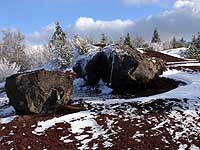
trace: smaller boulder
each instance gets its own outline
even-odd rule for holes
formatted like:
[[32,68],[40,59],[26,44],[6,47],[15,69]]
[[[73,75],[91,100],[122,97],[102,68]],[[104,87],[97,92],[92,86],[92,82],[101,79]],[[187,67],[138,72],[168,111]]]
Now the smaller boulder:
[[16,112],[21,113],[29,114],[30,113],[51,113],[57,110],[58,108],[63,107],[68,103],[72,94],[73,90],[73,81],[75,77],[75,74],[71,72],[67,71],[67,72],[56,71],[36,70],[38,71],[34,71],[16,74],[11,76],[6,79],[6,83],[5,87],[7,95],[9,99],[11,105],[15,108]]

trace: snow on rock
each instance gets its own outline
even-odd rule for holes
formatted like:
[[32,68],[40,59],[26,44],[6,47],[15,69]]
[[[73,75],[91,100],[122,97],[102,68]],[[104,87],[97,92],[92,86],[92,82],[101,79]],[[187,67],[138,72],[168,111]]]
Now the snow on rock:
[[172,56],[179,58],[185,58],[181,55],[183,55],[183,53],[188,49],[183,47],[181,48],[172,49],[160,51],[159,52]]
[[185,63],[181,64],[182,63],[178,64],[174,64],[171,66],[176,67],[183,67],[186,66],[184,67],[193,66],[200,66],[200,63],[194,63],[196,62],[192,63],[188,62],[189,63]]
[[112,89],[105,85],[105,84],[101,79],[99,83],[100,87],[99,85],[99,90],[101,91],[100,95],[107,95],[112,93],[113,89]]
[[63,60],[57,58],[55,59],[54,59],[43,65],[37,67],[31,70],[32,71],[34,71],[44,69],[48,71],[58,71],[63,70],[61,65],[61,61]]
[[9,100],[7,97],[6,93],[1,93],[0,96],[0,107],[2,107],[7,104],[8,104]]
[[163,61],[157,58],[151,58],[143,55],[135,49],[125,46],[113,45],[109,45],[109,46],[90,52],[81,58],[76,63],[73,68],[74,72],[76,72],[78,77],[86,80],[89,85],[94,85],[98,84],[100,80],[110,85],[114,90],[118,91],[123,90],[127,90],[127,88],[131,88],[133,86],[138,87],[138,88],[145,84],[147,84],[156,77],[161,74],[166,69]]
[[14,114],[15,116],[15,109],[11,106],[8,105],[9,100],[6,95],[7,94],[4,93],[0,94],[0,124],[6,124],[12,121],[15,117]]
[[10,116],[15,114],[15,109],[11,106],[7,105],[1,108],[0,109],[0,116],[1,118],[4,117]]
[[143,54],[145,53],[144,49],[142,48],[137,48],[136,50]]
[[85,67],[89,61],[89,60],[93,58],[93,57],[97,52],[97,51],[101,50],[97,47],[94,46],[90,47],[89,51],[87,52],[89,53],[85,53],[87,54],[77,56],[74,61],[74,64],[78,62],[79,62],[79,64],[83,65],[80,67],[84,68],[85,68]]
[[1,82],[0,85],[0,89],[4,88],[5,86],[5,82]]

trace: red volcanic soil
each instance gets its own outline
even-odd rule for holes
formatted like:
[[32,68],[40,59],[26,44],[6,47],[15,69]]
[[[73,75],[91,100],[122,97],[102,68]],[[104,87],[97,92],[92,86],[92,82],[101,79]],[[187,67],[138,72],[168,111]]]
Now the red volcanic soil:
[[[196,105],[196,101],[186,99],[182,100],[176,99],[163,99],[146,102],[137,102],[118,104],[113,105],[93,104],[85,103],[80,99],[80,104],[72,104],[66,109],[72,111],[61,111],[60,113],[49,115],[19,115],[11,122],[7,124],[0,124],[0,150],[28,150],[26,149],[40,150],[46,149],[53,150],[75,150],[81,148],[83,144],[83,140],[78,140],[76,136],[85,135],[87,136],[83,139],[87,141],[87,145],[84,149],[102,149],[120,150],[124,149],[137,150],[151,150],[156,149],[167,150],[171,149],[172,150],[182,147],[191,148],[200,147],[200,115],[198,110],[200,106]],[[87,127],[80,134],[72,133],[72,125],[68,122],[59,123],[49,128],[40,135],[34,134],[34,131],[38,125],[38,121],[45,121],[56,117],[60,117],[69,113],[79,112],[82,110],[86,110],[95,114],[93,119],[103,132],[98,137],[94,138],[94,129]],[[161,58],[167,62],[172,62],[185,61],[185,60],[157,52],[151,51],[145,52],[148,56]],[[171,66],[171,69],[187,70],[198,71],[200,67],[175,67]],[[192,109],[195,112],[197,116],[187,115],[184,113]],[[66,142],[60,139],[67,136],[70,141]]]

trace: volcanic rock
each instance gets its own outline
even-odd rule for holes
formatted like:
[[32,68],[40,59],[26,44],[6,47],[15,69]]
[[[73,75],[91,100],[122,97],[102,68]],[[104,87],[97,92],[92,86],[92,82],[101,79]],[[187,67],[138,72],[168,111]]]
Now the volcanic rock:
[[93,50],[89,53],[83,57],[74,65],[73,70],[77,73],[78,77],[85,79],[89,85],[95,85],[101,80],[111,86],[115,90],[132,88],[135,89],[143,87],[151,81],[157,77],[162,74],[165,69],[165,64],[161,59],[149,57],[135,49],[128,47],[130,46],[124,46],[115,45],[111,46],[108,46],[95,51]]
[[5,87],[7,95],[10,101],[10,104],[15,108],[17,112],[29,114],[30,113],[51,113],[58,109],[58,108],[63,107],[67,104],[72,94],[73,88],[73,81],[75,77],[75,74],[71,72],[52,71],[40,70],[36,70],[38,71],[34,71],[16,74],[11,76],[6,79],[6,83]]

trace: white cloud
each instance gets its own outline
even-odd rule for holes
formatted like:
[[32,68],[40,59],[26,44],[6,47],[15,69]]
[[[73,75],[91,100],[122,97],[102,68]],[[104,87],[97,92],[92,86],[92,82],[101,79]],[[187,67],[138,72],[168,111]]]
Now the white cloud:
[[124,20],[124,21],[119,19],[111,21],[103,21],[99,20],[95,21],[94,19],[86,17],[81,17],[78,19],[77,20],[75,24],[75,28],[82,30],[82,31],[90,29],[93,29],[97,27],[98,28],[101,30],[110,29],[110,30],[117,29],[122,30],[134,24],[134,22],[130,20]]
[[[109,21],[99,20],[94,20],[93,18],[85,17],[81,17],[76,20],[75,23],[66,28],[67,33],[71,36],[78,33],[83,36],[87,36],[99,37],[104,31],[108,35],[112,37],[117,38],[122,35],[125,35],[128,31],[134,36],[139,35],[143,36],[146,40],[150,40],[152,35],[153,30],[156,26],[159,30],[163,41],[172,38],[172,36],[183,37],[187,39],[191,39],[192,35],[200,31],[200,0],[176,0],[170,10],[164,12],[156,16],[152,16],[152,15],[137,21],[129,20],[122,20],[118,19]],[[54,25],[52,24],[45,27],[42,31],[33,33],[28,36],[30,41],[34,43],[40,43],[48,39],[52,34],[54,30]]]
[[52,35],[55,30],[55,24],[53,23],[50,24],[44,27],[39,31],[35,31],[26,35],[26,40],[27,44],[32,44],[30,45],[39,44],[46,44]]
[[79,17],[76,22],[67,29],[68,33],[72,34],[77,33],[83,35],[89,35],[97,37],[98,36],[103,33],[105,33],[112,36],[119,36],[125,32],[127,32],[127,28],[128,29],[134,25],[134,21],[128,20],[121,20],[119,19],[110,21],[94,20],[93,18],[83,17]]
[[192,13],[194,15],[199,15],[200,11],[200,1],[198,0],[177,0],[174,5],[174,7],[177,11],[181,11],[187,13]]
[[136,22],[136,24],[134,27],[133,32],[137,34],[140,34],[146,38],[144,39],[146,39],[150,40],[152,33],[153,28],[157,27],[160,31],[161,36],[163,40],[168,40],[173,37],[171,36],[183,37],[187,39],[191,39],[192,35],[200,31],[200,1],[198,0],[176,0],[174,3],[173,7],[169,10],[162,13],[160,15],[147,17],[146,19],[141,19],[140,21]]

